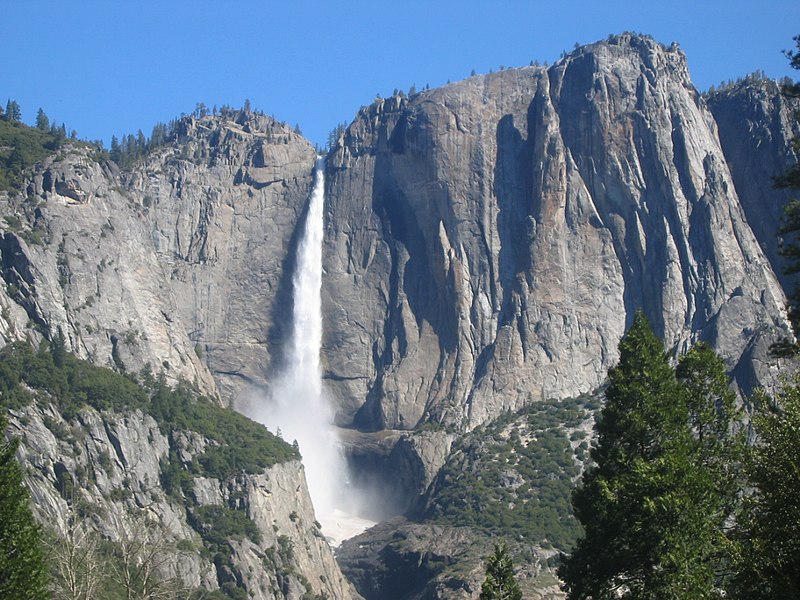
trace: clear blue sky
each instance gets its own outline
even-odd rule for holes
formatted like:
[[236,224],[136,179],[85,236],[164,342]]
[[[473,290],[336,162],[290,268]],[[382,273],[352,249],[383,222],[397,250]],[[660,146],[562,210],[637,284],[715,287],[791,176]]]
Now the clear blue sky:
[[780,52],[793,46],[792,37],[800,32],[800,0],[720,0],[622,1],[398,0],[381,2],[318,0],[157,0],[0,0],[0,102],[12,97],[22,106],[23,120],[32,122],[39,106],[55,121],[77,131],[81,138],[110,140],[111,134],[150,133],[153,125],[192,111],[197,103],[239,106],[249,97],[252,106],[300,128],[312,141],[323,144],[329,131],[338,123],[351,120],[359,107],[396,89],[433,87],[501,67],[525,66],[532,60],[554,62],[563,50],[627,30],[647,33],[666,45],[676,40],[687,54],[694,83],[700,89],[762,69],[771,77],[797,76]]

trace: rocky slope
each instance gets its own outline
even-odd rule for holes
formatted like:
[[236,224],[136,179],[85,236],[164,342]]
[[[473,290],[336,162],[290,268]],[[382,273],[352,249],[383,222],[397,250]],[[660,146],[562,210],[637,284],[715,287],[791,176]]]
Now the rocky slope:
[[[149,368],[173,383],[183,379],[219,400],[232,401],[266,386],[273,356],[279,356],[285,312],[291,310],[288,283],[296,227],[310,191],[315,152],[307,141],[266,116],[242,111],[213,117],[181,119],[170,144],[157,148],[126,172],[88,146],[75,142],[37,166],[23,194],[1,196],[0,255],[4,284],[0,289],[0,334],[3,342],[64,338],[66,349],[96,364],[135,374]],[[200,435],[165,435],[148,415],[101,413],[87,408],[69,418],[45,399],[15,413],[11,432],[23,440],[19,457],[27,470],[38,518],[58,532],[65,534],[71,509],[58,490],[64,477],[71,481],[102,537],[118,542],[135,533],[139,517],[155,518],[158,538],[166,538],[175,557],[167,577],[179,576],[189,587],[217,588],[225,583],[260,598],[323,596],[334,598],[357,597],[345,581],[316,523],[301,464],[297,461],[276,465],[262,473],[221,479],[195,477],[192,490],[183,490],[194,509],[168,495],[162,476],[163,461],[177,452],[187,464],[209,442]],[[214,564],[190,523],[204,505],[241,510],[257,525],[257,541],[240,536],[225,542],[231,549],[230,566]],[[194,546],[195,552],[176,552]]]
[[573,486],[587,458],[594,413],[601,403],[597,396],[558,401],[552,400],[529,405],[516,413],[507,413],[459,438],[454,444],[438,474],[408,518],[390,520],[344,543],[336,555],[346,575],[366,599],[475,599],[485,576],[485,560],[498,540],[508,541],[524,598],[562,598],[553,569],[560,551],[568,551],[579,535],[580,527],[572,515],[570,503]]
[[[778,172],[788,161],[789,111],[777,98],[777,88],[713,95],[709,108],[691,84],[683,52],[638,36],[623,35],[577,50],[549,68],[508,69],[412,96],[381,99],[361,111],[329,156],[325,249],[323,362],[342,426],[408,430],[430,420],[463,430],[531,401],[586,392],[599,385],[616,356],[616,345],[634,309],[642,306],[667,343],[681,351],[696,339],[709,339],[724,356],[745,391],[769,377],[763,349],[785,330],[781,292],[769,263],[777,264],[774,237],[778,210],[761,211],[764,173]],[[263,115],[231,111],[222,116],[182,119],[173,140],[124,173],[86,148],[74,148],[44,161],[32,178],[25,196],[4,201],[0,240],[5,289],[0,290],[0,334],[7,341],[37,330],[49,335],[61,327],[72,350],[97,362],[138,371],[147,362],[233,401],[269,384],[271,370],[279,364],[290,303],[290,275],[298,223],[311,187],[314,151],[305,140]],[[749,136],[734,127],[739,110],[749,110]]]
[[[127,559],[158,572],[159,577],[177,583],[187,593],[192,589],[218,590],[232,598],[358,598],[341,573],[315,518],[298,453],[290,446],[238,414],[199,398],[185,387],[174,390],[152,379],[147,392],[126,378],[67,357],[50,361],[48,352],[35,354],[26,345],[3,350],[2,388],[12,416],[8,433],[21,441],[17,458],[25,466],[35,514],[49,531],[71,542],[97,562],[109,555],[126,558],[126,548],[136,546]],[[112,551],[92,555],[86,537],[74,536],[76,527],[85,527],[88,534],[111,544]],[[155,556],[141,550],[142,546],[156,549]],[[56,554],[71,548],[56,544]]]
[[368,429],[411,429],[429,420],[467,430],[507,410],[549,397],[564,397],[595,389],[617,357],[615,346],[636,308],[643,308],[666,343],[680,351],[699,338],[710,341],[725,358],[743,390],[770,379],[764,352],[775,336],[786,333],[782,292],[742,207],[712,113],[691,82],[684,53],[640,36],[622,35],[577,50],[549,68],[531,67],[484,75],[412,96],[381,99],[359,112],[328,160],[328,223],[325,252],[325,340],[323,350],[329,385],[339,401],[343,420]]

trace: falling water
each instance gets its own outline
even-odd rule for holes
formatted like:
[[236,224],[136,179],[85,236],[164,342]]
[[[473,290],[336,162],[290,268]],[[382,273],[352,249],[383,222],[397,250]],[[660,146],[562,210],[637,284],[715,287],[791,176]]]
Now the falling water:
[[[277,379],[272,391],[267,413],[256,417],[274,431],[279,430],[284,440],[298,442],[303,459],[309,489],[318,519],[322,524],[324,533],[337,540],[354,535],[342,531],[344,521],[352,519],[341,510],[349,495],[347,467],[334,426],[334,412],[322,386],[319,356],[322,336],[321,294],[324,187],[324,159],[320,158],[316,161],[314,186],[310,197],[306,220],[298,248],[293,284],[294,299],[291,341],[287,351],[284,371]],[[370,524],[365,521],[358,529],[362,529]]]

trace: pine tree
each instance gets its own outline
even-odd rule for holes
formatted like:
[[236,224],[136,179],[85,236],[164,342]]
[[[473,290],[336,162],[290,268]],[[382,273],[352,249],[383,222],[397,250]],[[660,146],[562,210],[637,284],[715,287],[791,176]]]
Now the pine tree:
[[16,460],[15,455],[17,445],[16,440],[7,441],[1,436],[7,426],[6,414],[0,414],[0,598],[11,600],[27,600],[48,597],[46,569],[41,548],[39,529],[30,511],[28,493],[23,484],[22,470]]
[[494,552],[488,559],[486,571],[486,576],[481,589],[480,600],[522,600],[522,593],[513,573],[513,563],[508,553],[504,543],[495,544]]
[[41,131],[46,132],[49,130],[50,126],[49,118],[47,117],[42,108],[39,108],[37,112],[36,123],[36,127]]
[[119,141],[115,135],[112,135],[110,143],[110,147],[109,158],[113,161],[118,164],[122,164],[122,152],[121,147]]
[[736,552],[732,527],[741,508],[741,492],[744,487],[744,461],[747,445],[746,429],[743,424],[743,411],[737,404],[723,361],[707,343],[699,342],[680,360],[676,372],[685,400],[685,407],[691,436],[685,449],[689,468],[682,492],[689,501],[681,517],[682,527],[681,537],[689,542],[683,556],[694,565],[693,573],[701,580],[693,582],[698,597],[712,597],[720,591],[729,588],[732,579]]
[[747,465],[748,481],[754,492],[746,501],[744,513],[739,522],[739,538],[742,545],[734,591],[737,597],[756,599],[800,598],[800,454],[800,375],[796,374],[785,384],[779,397],[775,400],[762,391],[753,398],[756,411],[753,422],[757,440],[751,451]]
[[606,404],[597,423],[598,439],[591,455],[596,465],[585,472],[573,501],[574,513],[585,528],[585,535],[559,569],[570,599],[651,598],[711,598],[718,590],[720,565],[725,565],[727,544],[721,530],[733,506],[730,498],[736,495],[727,485],[719,487],[717,463],[730,464],[713,438],[718,437],[723,445],[731,415],[720,417],[706,408],[730,403],[722,364],[706,346],[699,347],[683,363],[679,382],[659,339],[653,333],[644,315],[638,311],[631,328],[620,343],[620,363],[609,372],[610,384],[606,393]]
[[8,99],[6,106],[5,114],[4,119],[10,122],[17,122],[21,121],[21,110],[19,105],[15,100]]
[[66,354],[66,340],[60,325],[57,332],[50,341],[49,348],[53,362],[56,368],[61,369],[64,365]]

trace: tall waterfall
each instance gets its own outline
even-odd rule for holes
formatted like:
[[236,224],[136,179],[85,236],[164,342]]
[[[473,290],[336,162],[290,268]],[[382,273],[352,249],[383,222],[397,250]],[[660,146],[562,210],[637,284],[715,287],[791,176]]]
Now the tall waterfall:
[[259,419],[274,431],[279,430],[284,440],[298,442],[315,511],[326,535],[339,539],[345,537],[333,531],[342,519],[341,509],[348,483],[347,464],[342,454],[334,423],[334,412],[322,386],[319,355],[322,335],[322,321],[321,304],[324,185],[324,158],[318,158],[315,167],[315,180],[298,249],[293,280],[293,306],[291,339],[286,351],[284,370],[273,386],[267,414],[259,415]]

